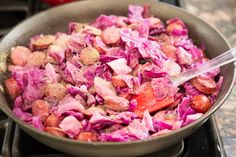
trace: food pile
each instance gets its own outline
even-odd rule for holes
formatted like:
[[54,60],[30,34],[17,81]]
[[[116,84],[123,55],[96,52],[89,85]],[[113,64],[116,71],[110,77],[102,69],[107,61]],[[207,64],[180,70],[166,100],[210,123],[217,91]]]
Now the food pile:
[[211,108],[219,92],[223,79],[219,74],[220,70],[216,69],[195,78],[177,87],[172,85],[170,77],[202,64],[208,60],[205,55],[203,46],[196,46],[188,35],[188,30],[182,19],[174,18],[164,22],[158,18],[151,15],[149,6],[140,6],[130,5],[128,9],[128,16],[101,15],[93,22],[88,24],[84,23],[71,22],[67,33],[59,32],[55,34],[37,35],[31,38],[28,47],[20,46],[13,47],[10,54],[11,64],[8,68],[12,75],[5,82],[6,90],[14,102],[13,112],[21,119],[38,129],[57,136],[83,141],[101,141],[122,142],[147,139],[167,133],[185,126],[199,118]]

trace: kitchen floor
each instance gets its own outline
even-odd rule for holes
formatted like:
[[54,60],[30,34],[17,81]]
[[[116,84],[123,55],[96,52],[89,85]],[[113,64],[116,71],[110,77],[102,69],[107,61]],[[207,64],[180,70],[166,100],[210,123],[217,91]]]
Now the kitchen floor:
[[[228,40],[232,47],[236,47],[236,1],[234,0],[182,0],[184,7],[190,12],[195,15],[196,15],[218,29],[226,38]],[[216,118],[219,129],[223,140],[227,155],[227,157],[235,157],[236,155],[236,98],[236,88],[235,86],[227,101],[223,105],[216,113]]]

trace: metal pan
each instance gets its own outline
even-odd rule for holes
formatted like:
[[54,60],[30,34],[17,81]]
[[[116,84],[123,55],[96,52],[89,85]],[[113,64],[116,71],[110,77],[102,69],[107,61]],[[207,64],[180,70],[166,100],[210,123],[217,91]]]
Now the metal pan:
[[[17,26],[3,38],[0,44],[0,49],[1,55],[8,54],[11,47],[18,45],[26,45],[30,37],[41,33],[48,34],[60,31],[66,31],[68,23],[71,21],[87,22],[93,20],[101,14],[127,15],[128,4],[143,4],[148,3],[151,5],[152,13],[163,20],[175,17],[180,17],[187,25],[190,30],[190,35],[194,40],[203,42],[206,46],[207,50],[207,55],[210,57],[214,57],[229,49],[229,45],[222,35],[216,30],[206,23],[195,16],[179,8],[166,4],[153,1],[143,0],[124,0],[120,1],[102,0],[98,0],[94,1],[85,1],[77,2],[53,8],[38,14],[26,20]],[[140,141],[120,143],[103,142],[91,143],[76,141],[65,138],[61,138],[39,131],[17,118],[11,111],[11,104],[3,93],[0,94],[0,108],[26,132],[39,141],[51,147],[70,154],[86,156],[137,156],[157,151],[170,146],[178,142],[191,134],[203,124],[224,102],[232,89],[235,75],[233,62],[221,68],[221,73],[225,78],[223,85],[217,100],[210,110],[206,113],[200,119],[193,123],[180,129],[156,138]],[[1,83],[2,83],[8,73],[3,73],[0,77]],[[2,60],[1,66],[6,62],[6,60]]]

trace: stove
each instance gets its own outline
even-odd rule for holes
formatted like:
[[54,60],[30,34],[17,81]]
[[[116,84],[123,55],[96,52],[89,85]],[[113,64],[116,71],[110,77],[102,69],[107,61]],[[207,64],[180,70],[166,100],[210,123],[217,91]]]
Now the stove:
[[[198,157],[226,157],[225,151],[223,145],[215,120],[214,116],[213,116],[193,134],[179,143],[172,146],[161,151],[149,154],[142,157]],[[74,157],[71,155],[67,154],[58,151],[40,143],[32,138],[19,128],[19,126],[13,122],[5,115],[0,111],[0,147],[2,150],[0,156],[5,157]],[[29,17],[38,12],[50,7],[39,0],[0,0],[0,18],[5,20],[0,21],[0,37],[4,36],[8,32],[18,23],[23,20]],[[183,3],[181,0],[161,0],[159,1],[164,2],[181,7]]]

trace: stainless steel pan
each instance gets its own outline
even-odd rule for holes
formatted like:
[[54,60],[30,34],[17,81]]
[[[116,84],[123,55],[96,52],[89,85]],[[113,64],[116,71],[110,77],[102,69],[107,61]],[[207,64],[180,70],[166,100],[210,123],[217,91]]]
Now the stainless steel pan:
[[[128,4],[141,4],[148,3],[151,5],[152,13],[163,20],[175,17],[179,17],[186,23],[190,30],[190,35],[194,40],[203,42],[206,46],[207,50],[207,55],[210,57],[214,57],[229,49],[229,45],[222,35],[216,30],[206,23],[195,16],[179,8],[162,3],[158,3],[154,1],[140,0],[122,0],[118,1],[106,0],[98,0],[94,1],[85,1],[77,2],[53,8],[38,14],[26,20],[17,26],[3,38],[0,44],[0,51],[2,56],[8,53],[11,47],[18,45],[24,45],[28,42],[30,37],[42,33],[54,33],[60,31],[66,31],[68,23],[71,21],[87,22],[93,20],[101,14],[127,15]],[[223,85],[218,98],[214,105],[205,115],[195,122],[178,130],[172,132],[149,140],[120,143],[114,143],[108,142],[104,143],[100,142],[96,143],[91,143],[81,142],[64,138],[60,138],[37,130],[19,119],[11,112],[11,103],[7,100],[5,95],[1,93],[0,96],[0,108],[25,131],[40,142],[59,150],[70,154],[86,156],[134,156],[141,155],[157,151],[172,145],[178,142],[193,133],[197,129],[221,106],[228,96],[232,88],[235,75],[233,62],[221,68],[221,73],[225,78]],[[2,73],[0,76],[2,83],[8,73]],[[0,65],[2,66],[7,61],[2,58]]]

